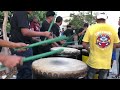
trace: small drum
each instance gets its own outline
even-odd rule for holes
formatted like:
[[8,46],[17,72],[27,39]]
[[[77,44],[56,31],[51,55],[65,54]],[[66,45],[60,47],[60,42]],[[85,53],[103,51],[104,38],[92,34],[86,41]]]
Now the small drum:
[[76,59],[77,57],[78,54],[79,56],[80,50],[72,48],[62,47],[54,47],[50,49],[53,50],[57,50],[63,48],[65,50],[60,53],[54,56],[63,57],[73,58]]
[[86,63],[86,61],[87,61],[89,57],[89,53],[86,49],[82,49],[82,61]]
[[87,66],[84,62],[74,59],[70,58],[58,57],[51,57],[49,58],[45,58],[37,60],[32,63],[33,79],[77,79],[81,77],[84,78],[86,75],[87,70]]

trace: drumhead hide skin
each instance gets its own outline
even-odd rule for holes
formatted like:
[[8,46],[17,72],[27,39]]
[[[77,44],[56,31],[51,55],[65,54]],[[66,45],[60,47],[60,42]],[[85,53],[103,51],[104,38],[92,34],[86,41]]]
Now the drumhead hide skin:
[[79,54],[80,52],[80,50],[73,48],[61,47],[54,47],[50,49],[53,50],[57,50],[63,48],[65,50],[60,53],[66,55],[73,54]]
[[51,57],[49,58],[45,58],[34,61],[32,64],[33,73],[36,74],[37,74],[37,76],[41,75],[47,78],[52,78],[50,79],[54,78],[52,79],[57,78],[74,78],[85,77],[87,69],[87,65],[83,62],[75,59],[70,58],[58,57]]

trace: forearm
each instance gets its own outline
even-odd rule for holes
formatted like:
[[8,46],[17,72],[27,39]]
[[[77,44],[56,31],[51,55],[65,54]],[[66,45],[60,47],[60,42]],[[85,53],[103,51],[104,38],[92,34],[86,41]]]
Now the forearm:
[[38,32],[30,30],[27,28],[22,28],[21,31],[23,35],[23,36],[32,37],[33,37],[46,36],[46,33],[44,32]]
[[82,32],[78,33],[78,36],[81,36],[82,34]]
[[46,33],[42,32],[30,31],[24,35],[27,36],[32,37],[45,36],[45,34]]
[[0,46],[5,47],[13,48],[16,47],[16,44],[13,42],[2,40],[0,38]]
[[6,56],[7,58],[7,55],[0,54],[0,62],[3,63],[5,59]]

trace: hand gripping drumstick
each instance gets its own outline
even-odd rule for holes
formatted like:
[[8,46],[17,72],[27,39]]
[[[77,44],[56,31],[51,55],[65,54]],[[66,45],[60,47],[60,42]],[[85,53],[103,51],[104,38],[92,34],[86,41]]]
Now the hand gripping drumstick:
[[[34,56],[26,57],[28,58],[23,58],[22,62],[25,62],[37,59],[45,57],[51,55],[62,52],[64,49],[61,48],[61,49],[51,51],[46,53],[40,54]],[[1,69],[5,67],[4,65],[1,65],[0,68]],[[18,67],[20,66],[24,63],[22,63],[18,65],[16,66]]]
[[48,44],[62,40],[69,38],[65,36],[61,36],[59,37],[58,37],[51,39],[39,42],[31,44],[25,47],[14,49],[16,51],[22,49],[30,48],[40,45],[46,44],[47,43]]

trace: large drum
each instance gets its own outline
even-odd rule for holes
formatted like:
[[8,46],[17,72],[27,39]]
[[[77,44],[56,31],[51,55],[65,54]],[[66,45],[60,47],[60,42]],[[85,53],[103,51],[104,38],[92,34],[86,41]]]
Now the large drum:
[[74,59],[70,58],[58,57],[52,57],[48,58],[45,58],[37,60],[32,63],[33,79],[78,79],[80,77],[84,78],[86,76],[87,66],[84,62]]
[[73,48],[80,50],[80,52],[77,57],[78,60],[82,60],[82,52],[83,46],[81,45],[68,45],[68,47]]
[[62,47],[54,47],[50,49],[53,50],[57,50],[63,48],[65,50],[60,53],[54,56],[61,57],[65,57],[70,58],[77,59],[77,55],[79,55],[80,51],[80,50],[72,48]]

